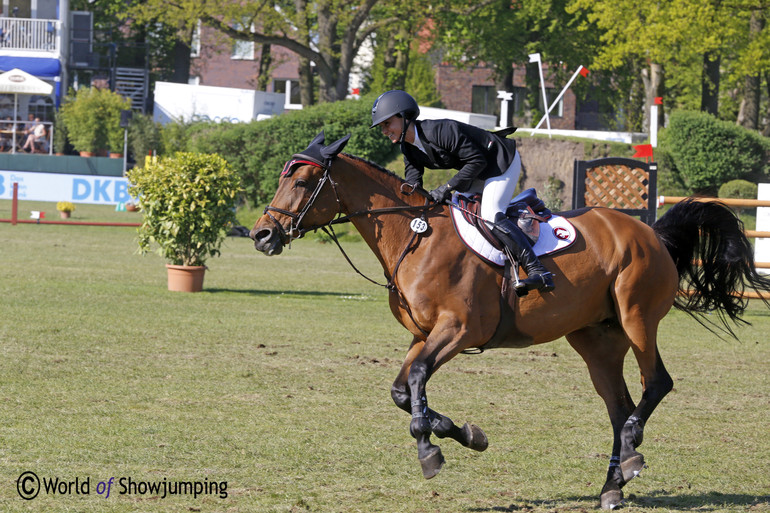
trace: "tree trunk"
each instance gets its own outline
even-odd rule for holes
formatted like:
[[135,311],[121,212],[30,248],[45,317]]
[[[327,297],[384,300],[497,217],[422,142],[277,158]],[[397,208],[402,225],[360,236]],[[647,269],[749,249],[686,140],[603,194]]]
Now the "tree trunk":
[[309,59],[300,58],[299,63],[300,98],[303,106],[309,106],[315,104],[314,91],[314,86],[313,73],[311,63]]
[[[536,123],[540,121],[540,117],[545,114],[545,110],[540,110],[538,106],[542,100],[542,94],[540,84],[539,63],[530,63],[526,65],[526,95],[524,101],[524,125],[534,127]],[[539,113],[538,119],[534,119],[536,113]],[[541,128],[546,128],[546,123],[544,122]]]
[[178,38],[174,43],[173,54],[173,72],[169,82],[186,84],[189,82],[191,61],[191,48],[190,44]]
[[[760,73],[758,73],[754,75],[748,75],[744,77],[743,97],[740,106],[737,120],[737,124],[749,129],[755,130],[758,128],[759,118],[761,79]],[[759,8],[752,11],[749,28],[750,36],[749,34],[750,41],[755,41],[764,28],[765,21]]]
[[[764,127],[762,131],[762,135],[766,137],[770,137],[770,102],[766,102],[767,106],[767,114],[766,116],[769,121],[767,123]],[[765,80],[767,87],[767,91],[769,97],[770,95],[770,72],[765,73]]]
[[384,51],[384,84],[386,90],[400,89],[404,90],[406,86],[406,79],[408,63],[408,52],[405,53],[402,48],[402,44],[397,41],[405,35],[402,28],[397,32],[390,32],[386,44]]
[[[650,62],[649,67],[642,69],[642,81],[644,86],[645,98],[643,121],[643,131],[649,133],[651,124],[650,115],[652,106],[656,97],[663,97],[665,88],[665,77],[662,65],[654,62]],[[663,127],[665,119],[663,105],[658,105],[658,127]]]
[[262,44],[261,48],[257,81],[257,88],[261,91],[267,91],[269,85],[271,80],[271,69],[272,65],[271,44]]
[[718,116],[719,99],[720,72],[721,55],[713,52],[706,52],[703,56],[703,60],[702,75],[701,79],[702,83],[702,90],[701,111],[707,112],[713,115]]

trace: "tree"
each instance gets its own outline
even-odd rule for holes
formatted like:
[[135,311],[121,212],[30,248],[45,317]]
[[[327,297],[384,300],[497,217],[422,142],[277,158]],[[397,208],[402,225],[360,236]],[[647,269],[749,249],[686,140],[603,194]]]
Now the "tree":
[[[528,54],[539,52],[553,79],[557,81],[564,79],[566,72],[566,63],[574,64],[571,71],[579,64],[585,64],[586,56],[598,42],[596,33],[578,30],[583,14],[572,14],[564,10],[569,0],[486,0],[469,7],[468,3],[460,0],[449,0],[435,13],[436,29],[436,43],[443,50],[442,59],[459,67],[485,65],[492,67],[496,83],[499,89],[511,91],[513,87],[513,64],[528,63]],[[539,73],[537,66],[527,66],[528,93],[525,110],[528,114],[540,100]]]
[[[754,83],[749,78],[741,89],[756,99],[756,77],[768,69],[767,50],[769,41],[763,24],[768,9],[767,0],[671,0],[664,2],[642,2],[638,0],[572,0],[569,11],[587,10],[589,23],[584,26],[584,30],[600,30],[602,44],[592,66],[601,69],[617,69],[629,61],[640,63],[647,97],[646,105],[650,105],[653,96],[666,96],[680,107],[695,108],[717,115],[720,110],[720,102],[725,96],[720,87],[726,77],[734,82],[736,72],[742,77],[753,77]],[[743,109],[753,109],[748,102]]]
[[[344,99],[348,92],[348,81],[354,58],[365,38],[386,23],[369,23],[370,15],[378,0],[319,0],[308,2],[304,0],[277,0],[261,2],[234,0],[149,0],[134,5],[130,12],[138,21],[147,22],[158,20],[182,30],[188,28],[199,20],[233,39],[285,47],[297,54],[304,63],[303,67],[307,72],[311,60],[315,65],[319,79],[319,100],[323,102]],[[309,79],[305,76],[304,83],[305,88]]]

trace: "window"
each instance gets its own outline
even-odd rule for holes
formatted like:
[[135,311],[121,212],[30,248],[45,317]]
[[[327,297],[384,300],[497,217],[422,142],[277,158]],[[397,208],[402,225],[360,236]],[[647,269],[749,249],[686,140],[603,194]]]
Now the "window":
[[273,82],[273,92],[285,94],[285,98],[284,106],[287,108],[301,108],[301,99],[299,81],[295,79],[275,79]]
[[472,88],[472,99],[471,112],[483,114],[495,115],[497,108],[497,94],[495,86],[474,86]]
[[[253,41],[233,40],[233,45],[231,59],[236,60],[254,60],[254,50],[255,46]],[[232,26],[237,30],[245,30],[245,25],[237,23]],[[254,30],[253,25],[251,30]]]
[[191,58],[195,58],[200,57],[201,47],[201,21],[199,20],[196,25],[194,29],[192,34],[190,47],[191,51],[190,56]]

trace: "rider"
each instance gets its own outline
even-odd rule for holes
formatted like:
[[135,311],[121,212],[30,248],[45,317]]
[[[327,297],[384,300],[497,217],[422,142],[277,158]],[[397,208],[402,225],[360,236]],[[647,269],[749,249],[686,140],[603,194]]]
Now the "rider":
[[432,169],[454,169],[459,170],[447,183],[431,191],[430,196],[437,202],[443,202],[451,196],[450,190],[482,192],[481,216],[505,244],[529,276],[517,285],[518,291],[535,289],[546,292],[554,289],[552,276],[540,262],[526,237],[504,213],[516,188],[521,169],[521,159],[514,140],[505,137],[505,132],[498,134],[453,120],[417,120],[420,110],[413,97],[401,90],[392,90],[384,93],[375,100],[372,109],[372,128],[378,126],[393,143],[399,143],[404,156],[406,181],[414,186],[421,186],[425,166]]

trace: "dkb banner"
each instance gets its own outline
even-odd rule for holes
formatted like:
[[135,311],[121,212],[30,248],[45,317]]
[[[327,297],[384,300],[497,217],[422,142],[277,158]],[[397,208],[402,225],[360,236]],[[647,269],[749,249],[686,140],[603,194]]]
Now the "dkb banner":
[[49,201],[55,202],[62,201],[69,201],[74,203],[111,204],[126,203],[130,198],[128,191],[129,184],[126,178],[118,177],[28,172],[9,171],[0,171],[0,199],[13,199],[13,183],[18,183],[18,200]]

